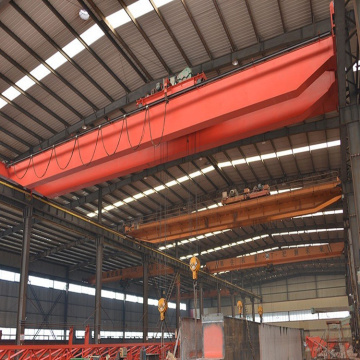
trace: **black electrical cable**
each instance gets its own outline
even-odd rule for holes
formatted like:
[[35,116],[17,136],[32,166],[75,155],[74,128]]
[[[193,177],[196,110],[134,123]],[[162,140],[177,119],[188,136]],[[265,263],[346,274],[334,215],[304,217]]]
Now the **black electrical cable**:
[[80,142],[78,138],[77,139],[78,149],[80,161],[81,161],[82,165],[86,166],[90,165],[94,157],[97,148],[99,137],[100,131],[98,128],[98,131],[95,145],[94,150],[90,159],[88,163],[85,163],[82,158],[80,148]]
[[103,146],[104,149],[108,157],[109,156],[114,155],[116,152],[120,143],[124,127],[124,125],[125,121],[123,120],[122,126],[118,141],[114,151],[110,154],[107,150],[105,144],[103,135],[102,126],[99,127],[101,132],[101,139]]
[[18,176],[17,174],[16,167],[16,163],[14,166],[14,173],[16,177],[20,180],[24,178],[26,175],[30,167],[32,159],[32,157],[30,157],[29,160],[28,164],[24,173],[22,176]]
[[61,167],[58,160],[58,157],[56,153],[56,147],[54,147],[54,152],[55,158],[57,165],[60,168],[58,169],[64,170],[68,167],[75,151],[76,144],[78,140],[76,137],[74,140],[73,150],[72,148],[71,154],[67,163],[65,166],[66,167]]
[[147,119],[148,106],[146,106],[144,119],[142,133],[139,142],[136,146],[133,146],[130,139],[128,127],[127,117],[128,116],[124,115],[126,124],[126,129],[128,141],[130,146],[132,150],[137,150],[140,146],[144,136],[145,132],[145,130]]
[[165,126],[166,119],[166,115],[167,105],[169,102],[170,101],[166,101],[165,104],[164,115],[163,122],[162,131],[159,142],[156,145],[155,142],[153,140],[151,127],[150,118],[150,112],[148,112],[148,123],[150,136],[151,142],[154,147],[158,147],[161,143],[163,138]]
[[32,156],[32,165],[34,172],[35,176],[40,179],[44,177],[46,174],[49,168],[52,157],[54,152],[54,148],[52,148],[48,163],[47,164],[47,165],[42,175],[38,175],[36,171],[34,162],[34,158]]

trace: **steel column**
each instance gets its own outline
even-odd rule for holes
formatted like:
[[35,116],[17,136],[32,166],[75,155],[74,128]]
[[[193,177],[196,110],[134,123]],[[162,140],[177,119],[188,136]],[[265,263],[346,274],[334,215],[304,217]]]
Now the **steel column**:
[[[359,142],[360,136],[360,111],[358,103],[358,92],[352,67],[351,49],[348,39],[348,31],[346,22],[345,3],[343,0],[335,0],[335,19],[336,39],[338,90],[339,108],[341,124],[346,126],[348,140],[352,182],[348,180],[347,169],[344,164],[342,168],[342,176],[348,181],[343,184],[344,192],[347,202],[349,227],[348,240],[350,264],[351,281],[353,285],[353,291],[354,301],[357,305],[359,301],[359,290],[357,278],[360,263],[359,244],[359,239],[360,221],[359,217],[360,205],[360,146]],[[355,326],[352,330],[353,336],[358,338],[359,330],[359,316],[358,311],[354,311]],[[346,150],[346,143],[342,141],[342,160],[347,161]],[[341,134],[342,140],[347,137],[343,128]],[[355,15],[357,21],[357,3],[355,0]],[[350,106],[347,102],[347,91],[350,98]],[[346,211],[344,211],[344,221],[348,220],[345,217]]]
[[69,291],[69,269],[67,266],[66,273],[66,287],[65,291],[64,308],[64,327],[63,332],[64,336],[64,340],[66,340],[66,333],[68,329],[67,323],[68,319],[68,309]]
[[29,205],[24,208],[23,213],[24,221],[23,240],[23,244],[21,260],[20,277],[17,318],[16,343],[17,345],[21,345],[24,341],[25,324],[26,316],[27,287],[28,283],[28,278],[29,256],[30,246],[32,227],[32,207],[33,206]]
[[176,287],[176,329],[179,330],[180,326],[180,306],[181,292],[180,294],[181,280],[180,273],[177,274]]
[[244,297],[242,297],[241,301],[242,299],[243,309],[243,318],[246,318],[246,298]]
[[144,255],[143,260],[143,341],[144,343],[148,341],[148,295],[149,291],[148,282],[149,277],[148,276],[148,261],[146,257]]
[[203,293],[203,285],[201,281],[200,283],[199,293],[200,309],[200,319],[202,319],[204,315],[204,305],[203,298],[204,300]]
[[217,291],[217,312],[220,313],[221,313],[221,289],[218,288]]
[[[95,344],[100,344],[101,317],[101,299],[102,277],[103,253],[103,249],[104,237],[100,235],[96,240],[96,281],[95,304],[95,321],[94,332]],[[98,222],[101,223],[102,221],[102,193],[100,190],[99,194],[98,205]]]
[[254,300],[255,299],[251,298],[252,312],[252,319],[255,323],[255,307]]
[[235,316],[235,294],[232,293],[231,296],[231,312],[233,319]]
[[101,298],[102,278],[102,274],[103,252],[103,241],[104,241],[103,237],[99,237],[96,241],[96,281],[95,304],[95,332],[94,330],[95,344],[101,343],[100,342],[101,316]]

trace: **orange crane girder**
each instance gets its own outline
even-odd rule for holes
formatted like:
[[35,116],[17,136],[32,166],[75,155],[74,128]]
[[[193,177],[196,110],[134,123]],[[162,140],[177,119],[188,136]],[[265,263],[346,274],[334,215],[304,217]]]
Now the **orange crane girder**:
[[310,246],[295,248],[284,249],[247,256],[238,257],[208,262],[206,264],[206,270],[212,274],[227,271],[231,271],[247,269],[271,265],[275,265],[307,261],[322,259],[327,258],[339,257],[342,255],[344,248],[344,243],[342,242],[317,246]]
[[334,181],[288,192],[258,198],[195,213],[183,215],[145,224],[139,224],[137,229],[127,228],[128,234],[140,240],[155,243],[174,240],[201,235],[211,232],[244,226],[252,225],[317,212],[334,203],[341,198],[341,188],[338,181]]
[[[143,266],[138,266],[136,267],[126,268],[107,271],[102,273],[102,283],[107,283],[119,281],[123,280],[140,279],[143,277]],[[158,263],[156,264],[148,264],[148,275],[149,277],[169,275],[174,274],[174,269],[170,267],[163,264]],[[96,284],[96,276],[92,276],[86,280],[91,284]]]
[[[244,70],[209,83],[200,84],[190,91],[170,99],[166,109],[166,120],[164,124],[165,103],[156,104],[148,109],[147,119],[145,112],[137,113],[130,117],[125,125],[121,120],[102,127],[70,141],[56,146],[7,168],[0,162],[0,174],[13,180],[30,189],[49,197],[56,196],[145,169],[156,165],[261,133],[303,121],[308,118],[337,109],[336,72],[336,60],[334,46],[334,38],[330,36],[307,45]],[[160,146],[154,148],[153,144],[160,142]],[[135,146],[140,140],[141,144],[139,148]],[[118,138],[125,130],[120,142]]]

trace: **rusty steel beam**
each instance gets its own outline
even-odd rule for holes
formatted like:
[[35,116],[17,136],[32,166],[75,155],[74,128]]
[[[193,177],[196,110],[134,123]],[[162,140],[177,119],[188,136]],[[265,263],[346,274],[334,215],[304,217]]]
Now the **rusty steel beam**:
[[[138,266],[136,267],[126,268],[107,271],[102,273],[102,283],[109,283],[118,281],[122,280],[141,279],[143,276],[143,270],[144,272],[143,266]],[[170,275],[174,274],[174,269],[170,267],[160,263],[153,263],[148,265],[148,277],[152,277],[166,275]],[[96,279],[95,275],[87,279],[89,284],[95,284]]]
[[[161,222],[157,221],[145,224],[139,224],[137,230],[130,228],[126,229],[128,234],[140,240],[156,243],[196,236],[210,232],[268,222],[317,212],[338,201],[341,197],[341,191],[340,182],[338,180],[307,187],[297,190],[252,199],[200,212],[196,212],[166,219],[162,219]],[[161,231],[166,226],[166,237],[162,236]]]
[[208,272],[213,274],[225,271],[234,271],[266,266],[292,263],[316,260],[328,258],[340,257],[343,253],[344,249],[344,243],[341,242],[331,244],[316,246],[311,246],[278,250],[249,256],[245,256],[213,261],[206,263],[206,269]]
[[[217,298],[218,296],[218,290],[210,290],[206,291],[203,291],[203,298]],[[182,293],[181,296],[181,300],[193,300],[194,298],[194,293],[192,292],[188,292],[190,293]],[[220,291],[220,296],[223,297],[230,297],[232,293],[229,289],[225,288],[222,288]],[[176,298],[172,297],[171,299],[173,300]]]

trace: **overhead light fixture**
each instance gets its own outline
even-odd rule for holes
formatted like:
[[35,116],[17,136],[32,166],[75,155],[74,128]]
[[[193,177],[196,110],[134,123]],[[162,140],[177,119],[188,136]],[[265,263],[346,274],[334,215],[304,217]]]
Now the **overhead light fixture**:
[[87,129],[87,125],[85,124],[83,124],[82,127],[83,130],[86,130]]
[[237,59],[235,59],[232,61],[232,65],[235,66],[239,65],[237,64],[239,63]]
[[89,13],[86,11],[88,10],[82,9],[79,12],[79,16],[82,20],[87,21],[89,18]]

